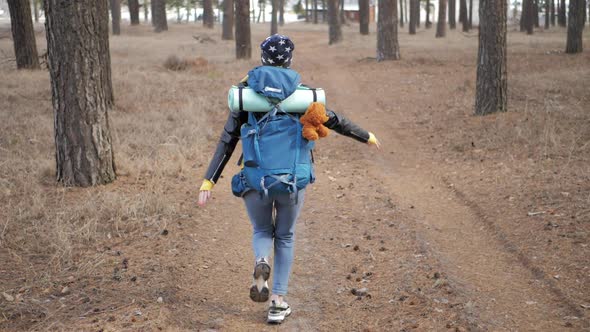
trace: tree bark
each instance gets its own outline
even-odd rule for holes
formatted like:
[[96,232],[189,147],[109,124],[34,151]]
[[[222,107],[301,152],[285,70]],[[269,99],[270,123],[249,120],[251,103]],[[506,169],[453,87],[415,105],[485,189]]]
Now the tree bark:
[[404,6],[403,4],[405,0],[399,0],[400,14],[400,27],[404,28]]
[[369,16],[370,4],[369,0],[360,0],[358,1],[359,5],[359,10],[360,34],[363,35],[368,35],[369,33]]
[[278,33],[278,22],[277,18],[278,8],[278,4],[279,0],[271,0],[271,24],[270,35],[273,35]]
[[144,18],[144,22],[146,22],[147,23],[149,19],[149,15],[148,0],[143,0]]
[[416,0],[415,2],[415,6],[416,8],[414,12],[416,16],[416,27],[419,28],[420,28],[421,20],[421,15],[420,1],[422,0]]
[[462,24],[462,31],[464,32],[468,32],[469,30],[468,18],[467,13],[467,4],[466,0],[460,0],[459,16],[459,20]]
[[545,16],[544,27],[545,29],[549,29],[550,27],[550,15],[549,13],[550,9],[550,5],[549,0],[545,0],[544,10]]
[[61,0],[45,0],[46,31],[48,50],[48,64],[51,82],[54,116],[57,172],[56,177],[58,181],[67,186],[90,186],[112,182],[116,178],[114,158],[109,123],[109,113],[113,107],[108,30],[108,2],[92,0],[65,1]]
[[151,22],[153,27],[156,27],[157,19],[157,15],[156,11],[157,1],[159,0],[152,0],[150,1],[151,13]]
[[377,61],[393,60],[397,60],[401,59],[398,40],[397,17],[397,0],[378,0],[378,16],[377,39]]
[[329,34],[329,45],[333,44],[338,43],[342,41],[342,34],[341,25],[339,17],[339,0],[328,0],[328,12]]
[[318,0],[313,0],[313,24],[318,24]]
[[448,3],[449,9],[448,7],[449,12],[448,15],[449,25],[450,29],[455,29],[456,27],[456,0],[447,0],[449,1]]
[[339,14],[340,24],[346,24],[346,17],[344,9],[344,0],[339,0]]
[[447,6],[446,4],[446,0],[439,0],[439,8],[437,27],[435,37],[437,38],[441,38],[446,36],[446,15],[447,17],[446,10]]
[[419,0],[410,0],[409,5],[409,15],[408,13],[409,19],[409,34],[411,35],[416,34],[416,16],[415,12],[416,8],[415,3]]
[[569,8],[568,27],[567,32],[566,53],[572,54],[575,53],[579,53],[583,51],[583,32],[585,23],[586,9],[586,0],[570,0],[569,4]]
[[11,27],[17,67],[19,69],[40,69],[33,25],[29,0],[8,0],[9,9],[11,21]]
[[533,0],[524,0],[524,6],[526,6],[526,13],[524,9],[523,12],[524,27],[528,35],[532,35],[534,32],[534,25],[533,10],[534,12]]
[[120,35],[120,31],[121,11],[121,7],[120,0],[110,0],[110,4],[112,20],[112,34],[115,35]]
[[327,10],[326,0],[321,0],[322,4],[322,22],[325,23],[327,22],[327,13],[328,15],[326,8]]
[[213,5],[212,0],[204,0],[203,3],[203,25],[204,27],[212,29],[214,26],[214,16]]
[[279,26],[283,26],[285,22],[284,16],[284,12],[285,0],[279,0],[279,16],[278,20],[279,22]]
[[506,1],[502,0],[480,0],[479,11],[480,22],[479,25],[479,39],[477,69],[476,88],[475,115],[484,115],[499,112],[505,112],[507,109],[507,75],[506,52],[506,14],[507,8]]
[[555,0],[551,0],[551,25],[554,26],[555,26],[556,22],[555,7]]
[[39,0],[33,0],[33,13],[34,20],[37,24],[39,21]]
[[534,27],[538,28],[540,27],[539,20],[539,11],[538,0],[532,0],[533,2],[533,6],[532,15]]
[[558,22],[559,26],[564,27],[566,26],[566,7],[565,0],[561,0],[559,5],[558,12]]
[[249,0],[235,0],[236,8],[235,17],[236,25],[235,35],[236,47],[236,59],[251,59],[251,36],[249,14]]
[[169,30],[168,29],[166,9],[166,0],[151,0],[153,8],[152,9],[152,20],[155,27],[155,32],[159,33],[160,32]]
[[426,15],[425,28],[429,29],[431,27],[432,23],[430,20],[430,0],[426,0]]
[[223,13],[222,36],[222,40],[233,40],[234,38],[233,32],[234,18],[234,0],[224,0],[223,3],[224,9]]
[[473,0],[469,0],[469,8],[468,25],[469,29],[472,29],[473,27],[473,19],[472,21],[473,15]]
[[131,25],[138,25],[140,24],[139,13],[139,0],[128,0],[128,6],[130,15],[130,19]]

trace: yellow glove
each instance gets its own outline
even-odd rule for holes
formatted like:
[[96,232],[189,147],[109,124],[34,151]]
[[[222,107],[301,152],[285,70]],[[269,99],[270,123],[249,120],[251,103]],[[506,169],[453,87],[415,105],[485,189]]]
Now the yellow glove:
[[381,145],[379,141],[373,133],[369,132],[369,138],[367,142],[368,144],[373,145],[374,145],[379,149]]
[[211,181],[206,179],[205,179],[204,179],[200,188],[200,191],[211,191],[214,186],[216,184]]

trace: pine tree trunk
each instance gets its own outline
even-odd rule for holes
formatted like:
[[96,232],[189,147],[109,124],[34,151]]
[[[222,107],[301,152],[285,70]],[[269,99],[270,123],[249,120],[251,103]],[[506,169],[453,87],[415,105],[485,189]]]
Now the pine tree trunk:
[[234,18],[234,0],[224,0],[223,2],[224,10],[223,14],[222,35],[222,40],[233,40],[234,38],[233,32]]
[[318,24],[318,0],[313,0],[313,24]]
[[346,17],[344,9],[344,0],[339,0],[339,14],[340,24],[346,24]]
[[236,28],[235,32],[236,50],[236,59],[251,59],[251,33],[250,29],[249,6],[249,0],[235,0],[235,16]]
[[128,0],[128,6],[130,15],[130,19],[131,25],[138,25],[140,24],[139,13],[139,0]]
[[526,7],[526,14],[524,10],[523,9],[524,22],[524,26],[528,35],[532,35],[534,32],[534,17],[533,19],[534,9],[533,0],[524,0],[524,3]]
[[569,12],[567,34],[566,52],[571,54],[575,53],[579,53],[583,51],[583,38],[582,38],[585,22],[586,11],[586,7],[585,0],[570,0],[569,5]]
[[432,24],[430,20],[430,0],[426,0],[426,15],[425,28],[429,29],[430,28]]
[[39,4],[38,0],[33,0],[33,6],[34,20],[37,24],[39,21]]
[[121,11],[121,7],[120,0],[110,0],[111,13],[112,19],[112,34],[115,35],[120,35],[120,31]]
[[151,22],[153,27],[156,27],[157,23],[157,15],[156,11],[157,3],[158,0],[152,0],[150,1],[151,11],[151,17],[152,15]]
[[551,0],[551,25],[554,26],[556,25],[555,5],[555,0]]
[[404,6],[403,4],[405,0],[399,0],[400,12],[400,27],[404,28]]
[[446,11],[447,7],[446,2],[448,0],[439,0],[439,9],[437,27],[435,37],[437,38],[441,38],[446,36],[446,15],[447,17]]
[[499,112],[505,112],[507,109],[507,87],[506,40],[506,16],[507,8],[506,1],[502,0],[481,0],[479,6],[479,41],[477,67],[476,89],[475,112],[476,115],[484,115]]
[[339,16],[339,0],[328,0],[328,12],[329,34],[329,45],[333,44],[338,43],[342,41],[342,33],[340,21]]
[[326,0],[321,0],[322,4],[322,23],[326,23],[327,21],[327,13],[328,15],[326,8],[327,10]]
[[398,40],[397,17],[397,0],[378,0],[378,14],[377,37],[377,61],[393,60],[397,60],[401,59]]
[[416,34],[416,17],[415,10],[416,8],[415,3],[419,0],[409,0],[409,15],[408,13],[409,19],[409,34],[411,35]]
[[468,32],[469,30],[467,15],[467,5],[466,0],[459,0],[460,5],[459,12],[459,21],[462,25],[462,31],[464,32]]
[[359,5],[359,10],[360,34],[363,35],[368,35],[369,33],[369,15],[370,5],[369,0],[360,0],[358,1]]
[[214,16],[213,5],[212,0],[204,0],[203,3],[203,25],[204,27],[212,29],[214,26]]
[[29,0],[8,0],[9,9],[11,21],[11,27],[17,67],[19,69],[40,69],[33,25]]
[[149,19],[149,10],[148,6],[149,6],[148,0],[143,0],[143,5],[142,3],[144,14],[144,22],[147,23]]
[[284,16],[284,12],[285,0],[279,0],[279,26],[284,26],[285,22]]
[[538,0],[532,0],[533,2],[533,8],[532,12],[533,16],[533,21],[534,27],[538,28],[540,27],[539,20],[539,11]]
[[456,29],[456,0],[448,0],[449,8],[448,18],[449,20],[449,25],[450,29]]
[[151,0],[153,5],[152,12],[152,20],[155,27],[155,32],[159,33],[160,32],[169,30],[168,29],[166,9],[166,0]]
[[414,12],[416,16],[416,27],[419,28],[420,28],[421,20],[421,15],[420,1],[422,0],[416,0],[415,3],[416,8]]
[[527,10],[528,6],[527,1],[529,0],[523,0],[521,7],[522,8],[521,13],[520,22],[520,32],[522,32],[526,31]]
[[305,0],[305,21],[307,24],[310,20],[309,19],[309,0]]
[[279,0],[270,0],[271,2],[271,24],[270,35],[273,35],[278,33],[278,23],[277,18],[278,8],[278,4]]
[[472,21],[473,15],[473,0],[469,0],[469,9],[468,24],[468,28],[471,30],[473,27],[473,19]]
[[564,27],[566,26],[566,7],[565,0],[561,0],[560,3],[558,10],[558,22],[559,26]]
[[545,14],[544,28],[547,29],[551,28],[550,27],[550,13],[549,15],[550,8],[550,4],[548,0],[545,0],[544,12]]
[[48,50],[48,64],[51,82],[54,116],[57,172],[56,176],[58,181],[67,186],[90,186],[112,182],[116,178],[114,158],[109,123],[109,113],[113,107],[108,32],[108,2],[92,0],[65,1],[61,0],[45,0],[46,31]]

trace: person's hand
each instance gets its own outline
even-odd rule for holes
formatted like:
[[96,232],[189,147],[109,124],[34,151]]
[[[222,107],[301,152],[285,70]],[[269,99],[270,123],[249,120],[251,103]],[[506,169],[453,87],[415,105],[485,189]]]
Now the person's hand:
[[211,197],[212,194],[211,191],[214,185],[215,184],[211,181],[206,179],[204,179],[202,184],[200,188],[198,203],[199,206],[203,207]]
[[212,194],[210,190],[201,190],[199,194],[198,205],[202,207],[204,206],[211,197]]
[[373,133],[369,132],[369,138],[367,142],[369,145],[374,146],[378,149],[382,148],[381,147],[381,145],[379,141]]

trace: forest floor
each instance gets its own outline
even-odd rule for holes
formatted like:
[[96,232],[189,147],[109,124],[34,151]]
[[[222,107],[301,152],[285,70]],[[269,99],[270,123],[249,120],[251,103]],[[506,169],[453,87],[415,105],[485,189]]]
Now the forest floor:
[[[56,187],[51,96],[47,71],[17,72],[9,58],[13,43],[8,37],[0,39],[0,194],[0,330],[169,331],[215,330],[358,331],[590,331],[590,51],[574,56],[564,54],[565,30],[557,29],[529,36],[510,30],[508,44],[509,112],[483,117],[473,116],[477,33],[450,31],[445,39],[434,39],[434,30],[420,30],[414,37],[400,31],[401,61],[375,63],[375,34],[360,37],[355,26],[344,28],[344,43],[327,46],[327,27],[297,23],[280,30],[295,41],[294,65],[308,85],[326,88],[329,106],[377,135],[384,147],[379,151],[334,133],[316,145],[317,182],[308,189],[304,209],[297,226],[296,253],[288,298],[294,313],[280,326],[265,325],[266,306],[248,300],[253,257],[250,247],[250,225],[241,201],[230,194],[229,179],[236,171],[236,153],[214,190],[213,201],[204,208],[197,207],[198,188],[227,115],[226,90],[257,63],[257,45],[266,35],[268,26],[253,26],[253,60],[235,62],[233,41],[220,41],[220,31],[185,25],[171,25],[168,32],[154,35],[148,27],[122,27],[123,35],[110,38],[116,107],[110,116],[119,178],[113,184],[85,189]],[[163,66],[170,54],[188,60],[186,70],[170,71]],[[37,26],[39,50],[46,49],[42,26]],[[366,287],[369,295],[357,298],[351,290]]]

